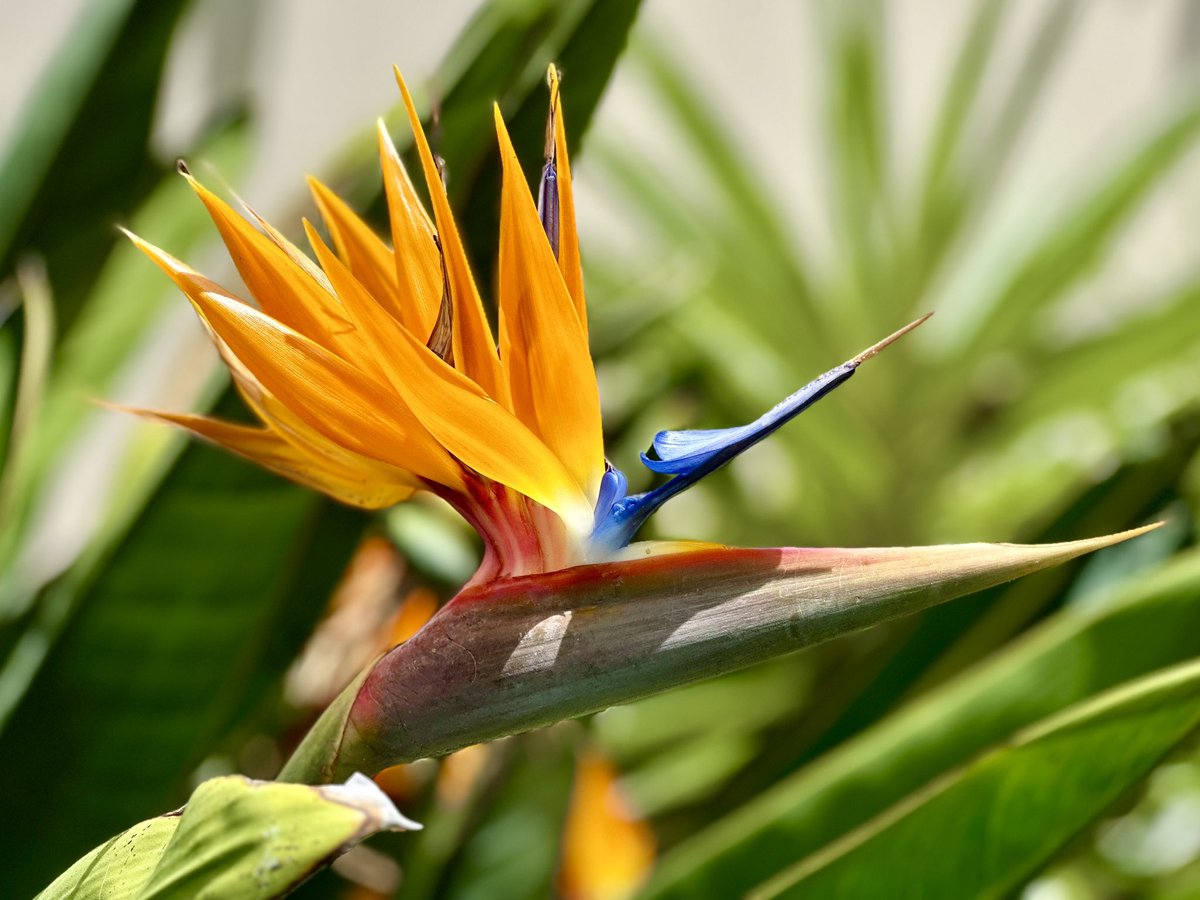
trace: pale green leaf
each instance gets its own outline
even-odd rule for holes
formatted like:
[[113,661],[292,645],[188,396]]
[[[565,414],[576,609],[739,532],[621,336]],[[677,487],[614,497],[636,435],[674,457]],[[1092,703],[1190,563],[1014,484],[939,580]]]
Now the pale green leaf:
[[225,900],[252,900],[283,896],[318,869],[366,837],[383,830],[414,830],[421,826],[404,818],[380,789],[365,776],[354,775],[343,785],[311,787],[254,781],[238,776],[215,778],[200,784],[183,810],[142,822],[87,854],[38,895],[43,900],[124,900],[128,898],[221,898]]

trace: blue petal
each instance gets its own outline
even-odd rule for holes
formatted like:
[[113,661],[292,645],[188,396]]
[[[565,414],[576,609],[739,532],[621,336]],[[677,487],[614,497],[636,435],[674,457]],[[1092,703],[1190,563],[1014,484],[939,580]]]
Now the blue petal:
[[625,497],[626,477],[615,468],[607,471],[602,482],[592,541],[609,549],[617,549],[628,544],[646,519],[668,500],[772,433],[788,421],[851,377],[859,364],[856,359],[827,372],[793,394],[754,422],[744,426],[722,429],[664,431],[657,434],[652,445],[653,456],[642,454],[642,462],[653,471],[674,476],[653,491]]
[[551,158],[545,163],[540,181],[537,202],[539,216],[555,257],[559,257],[560,229],[560,208],[557,184],[557,173],[555,160]]
[[748,425],[724,429],[664,431],[658,433],[653,440],[653,456],[642,454],[643,464],[654,472],[663,474],[686,475],[696,469],[703,469],[705,475],[763,439],[849,378],[856,369],[856,365],[844,364],[819,377],[784,400],[758,419]]
[[594,514],[595,528],[599,528],[602,523],[611,515],[614,505],[624,500],[626,496],[627,486],[627,479],[624,473],[614,467],[606,461],[606,470],[601,482]]
[[715,450],[722,445],[738,439],[750,426],[742,426],[733,428],[683,431],[661,431],[655,437],[652,444],[654,457],[641,453],[643,464],[654,472],[665,474],[675,474],[685,471],[692,466],[692,460]]
[[643,465],[657,473],[673,476],[652,491],[625,497],[626,483],[624,475],[609,466],[597,503],[592,541],[602,547],[616,549],[626,545],[649,516],[668,500],[780,428],[794,417],[850,378],[861,364],[928,319],[930,312],[867,349],[852,359],[818,377],[748,425],[724,429],[662,431],[655,436],[650,452],[642,454]]

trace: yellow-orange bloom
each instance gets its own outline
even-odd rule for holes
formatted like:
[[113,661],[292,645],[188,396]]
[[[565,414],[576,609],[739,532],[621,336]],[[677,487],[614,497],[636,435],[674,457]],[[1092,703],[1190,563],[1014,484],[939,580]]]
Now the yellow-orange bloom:
[[[649,470],[670,477],[652,490],[629,496],[625,476],[604,459],[598,390],[588,347],[588,327],[569,162],[557,71],[551,66],[548,141],[538,198],[531,196],[498,107],[495,120],[503,172],[498,263],[498,341],[492,334],[434,155],[402,78],[396,73],[432,205],[432,217],[423,206],[385,128],[379,128],[379,149],[390,222],[390,247],[323,183],[309,180],[333,247],[307,222],[303,225],[316,262],[253,211],[250,222],[180,168],[209,212],[256,306],[134,235],[133,242],[163,268],[189,297],[261,426],[251,427],[198,416],[139,411],[184,429],[351,505],[382,509],[425,489],[449,501],[481,534],[487,551],[474,583],[606,559],[623,550],[652,511],[778,428],[851,377],[862,362],[924,320],[919,320],[809,383],[749,425],[716,430],[659,432],[643,460]],[[634,555],[695,549],[694,545],[662,543],[637,547]]]
[[378,142],[390,218],[391,248],[329,188],[312,178],[309,183],[333,244],[329,247],[309,222],[303,224],[317,264],[257,215],[250,222],[180,167],[214,221],[256,306],[134,235],[129,237],[173,278],[194,306],[262,427],[251,427],[198,416],[143,411],[260,463],[273,471],[351,504],[373,509],[389,506],[422,489],[443,496],[481,532],[489,550],[480,578],[552,569],[582,561],[605,468],[597,387],[590,357],[573,199],[557,74],[551,67],[555,232],[550,240],[497,108],[496,121],[503,171],[499,261],[499,344],[493,339],[437,165],[402,77],[397,76],[432,202],[432,216],[425,210],[382,122]]

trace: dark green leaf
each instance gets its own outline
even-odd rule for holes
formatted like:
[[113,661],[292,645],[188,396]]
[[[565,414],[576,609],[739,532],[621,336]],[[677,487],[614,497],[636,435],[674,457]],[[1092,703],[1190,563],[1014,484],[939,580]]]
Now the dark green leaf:
[[755,897],[808,897],[871,898],[882,895],[925,900],[1006,897],[1066,843],[1134,785],[1200,725],[1200,662],[1192,661],[1121,686],[1017,733],[1007,744],[937,780],[866,825],[789,870],[751,894]]
[[85,6],[85,12],[27,105],[25,119],[18,127],[18,139],[0,165],[0,196],[6,198],[0,209],[0,275],[7,274],[22,251],[35,250],[46,259],[62,324],[68,326],[117,236],[111,225],[132,213],[162,174],[162,167],[150,157],[147,145],[160,77],[170,38],[187,0],[100,0]]
[[155,809],[171,808],[182,800],[188,773],[204,759],[235,719],[281,675],[309,633],[366,521],[361,513],[339,507],[206,446],[192,443],[118,548],[76,599],[68,583],[53,585],[40,599],[35,622],[23,637],[24,646],[41,642],[51,649],[0,737],[0,755],[21,774],[0,796],[0,814],[20,818],[24,825],[9,835],[5,883],[14,896],[27,895],[90,846]]

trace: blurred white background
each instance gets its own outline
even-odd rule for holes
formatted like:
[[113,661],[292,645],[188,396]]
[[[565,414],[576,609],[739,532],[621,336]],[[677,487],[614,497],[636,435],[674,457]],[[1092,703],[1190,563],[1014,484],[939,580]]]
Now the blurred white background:
[[[424,84],[479,2],[448,0],[435,4],[413,0],[352,0],[337,4],[314,0],[197,0],[179,33],[158,115],[157,143],[166,158],[178,153],[222,95],[245,78],[251,84],[259,135],[256,164],[239,189],[267,215],[294,208],[305,172],[321,171],[349,135],[364,130],[397,99],[390,66],[399,64],[413,83]],[[743,145],[778,188],[811,240],[830,240],[829,222],[822,221],[820,144],[811,138],[820,121],[819,51],[814,17],[802,2],[771,0],[748,5],[690,0],[646,0],[636,31],[664,42],[692,68]],[[1188,20],[1189,0],[1094,0],[1077,20],[1079,30],[1013,166],[1037,203],[1050,204],[1075,171],[1121,146],[1123,138],[1157,112],[1179,82],[1180,68],[1196,63],[1182,24]],[[931,0],[897,0],[885,4],[896,50],[890,87],[897,158],[902,168],[914,159],[975,2],[950,4]],[[0,82],[0,145],[10,139],[21,103],[88,0],[3,1],[0,46],[5,76]],[[1163,277],[1190,248],[1186,200],[1174,193],[1147,208],[1136,241],[1125,244],[1115,275],[1121,280]],[[646,104],[634,66],[619,70],[597,118],[596,128],[642,152],[671,153]],[[595,240],[620,240],[621,229],[583,162],[578,168],[585,228]],[[1005,41],[1014,48],[1024,43],[1045,0],[1017,0]]]

